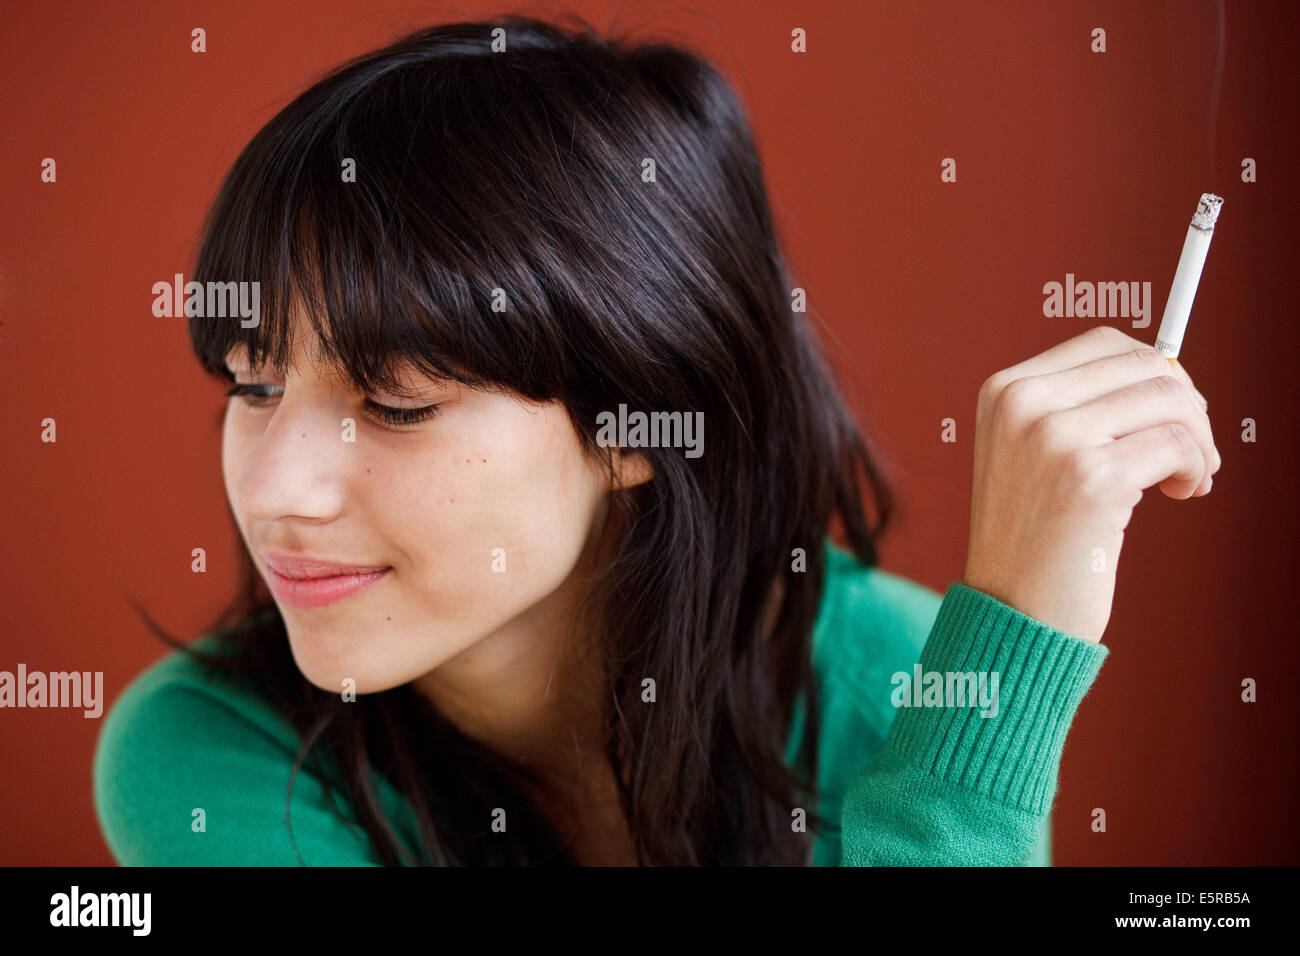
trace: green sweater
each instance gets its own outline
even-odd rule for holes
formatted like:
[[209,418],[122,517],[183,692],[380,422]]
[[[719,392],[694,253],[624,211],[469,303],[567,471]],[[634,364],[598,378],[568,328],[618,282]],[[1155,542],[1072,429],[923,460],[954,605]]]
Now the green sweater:
[[[819,745],[819,811],[842,826],[816,839],[813,865],[1050,865],[1050,813],[1064,741],[1079,702],[1094,681],[1109,651],[1044,625],[984,593],[953,582],[944,596],[908,579],[862,564],[828,541],[826,586],[812,637],[822,721]],[[291,812],[296,854],[286,824],[286,790],[301,738],[286,719],[233,677],[206,677],[202,666],[175,650],[134,679],[112,705],[99,737],[93,767],[95,808],[108,845],[120,864],[145,866],[300,865],[350,865],[379,864],[360,825],[333,810],[322,781],[302,767],[294,781]],[[943,690],[925,676],[930,672],[985,672],[985,698],[958,706],[934,706]],[[420,846],[409,804],[382,777],[377,780],[381,802],[411,846]],[[803,694],[796,703],[786,760],[793,764],[807,714]],[[213,635],[203,635],[194,646],[213,650]],[[923,679],[913,687],[917,658]]]

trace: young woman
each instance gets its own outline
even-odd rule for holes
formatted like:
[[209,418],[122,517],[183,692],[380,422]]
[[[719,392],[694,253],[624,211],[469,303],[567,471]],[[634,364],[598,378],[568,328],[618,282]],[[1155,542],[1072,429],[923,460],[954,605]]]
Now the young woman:
[[1203,405],[1185,372],[1119,331],[1099,327],[988,378],[979,395],[970,550],[964,576],[943,596],[878,568],[875,542],[890,516],[889,495],[792,297],[751,132],[733,91],[713,67],[673,45],[638,45],[516,18],[429,28],[345,65],[291,102],[242,151],[209,214],[193,281],[260,283],[256,321],[195,314],[188,324],[199,361],[230,385],[221,452],[228,501],[250,559],[246,592],[213,631],[149,669],[114,704],[95,757],[95,805],[112,851],[125,864],[818,864],[1017,864],[1047,861],[1048,821],[1065,733],[1099,670],[1123,529],[1144,488],[1157,484],[1176,499],[1205,493],[1218,462]]

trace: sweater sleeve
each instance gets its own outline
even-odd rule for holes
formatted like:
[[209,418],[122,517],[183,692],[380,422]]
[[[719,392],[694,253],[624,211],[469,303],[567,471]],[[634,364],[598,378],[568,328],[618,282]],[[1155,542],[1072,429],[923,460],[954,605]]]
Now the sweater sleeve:
[[198,665],[175,653],[137,677],[114,703],[98,738],[93,767],[93,792],[96,812],[109,849],[121,864],[131,866],[378,866],[363,831],[333,808],[345,803],[340,793],[327,794],[326,783],[303,765],[294,776],[291,807],[289,784],[297,754],[297,738],[291,726],[254,697],[233,686],[199,677]]
[[[944,598],[920,657],[921,685],[913,689],[915,671],[896,685],[893,698],[896,709],[883,745],[849,785],[842,804],[842,865],[873,866],[951,865],[1022,865],[1043,861],[1049,836],[1047,829],[1065,737],[1079,703],[1094,681],[1109,650],[1054,629],[980,591],[953,582]],[[984,675],[991,705],[943,706],[930,672],[938,672],[945,687],[948,673]]]

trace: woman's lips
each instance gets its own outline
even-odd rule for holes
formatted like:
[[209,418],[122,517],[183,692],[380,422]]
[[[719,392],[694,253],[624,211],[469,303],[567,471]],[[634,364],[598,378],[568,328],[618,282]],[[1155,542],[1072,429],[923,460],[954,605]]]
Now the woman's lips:
[[298,608],[313,608],[325,606],[346,598],[379,581],[390,571],[391,567],[345,564],[314,559],[297,558],[284,555],[262,554],[270,572],[267,582],[277,599]]

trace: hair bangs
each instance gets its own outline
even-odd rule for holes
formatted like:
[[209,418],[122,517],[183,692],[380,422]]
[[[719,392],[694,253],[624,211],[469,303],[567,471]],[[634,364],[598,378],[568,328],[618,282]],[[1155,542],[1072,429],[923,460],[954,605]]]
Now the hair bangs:
[[[311,362],[333,367],[360,392],[401,391],[401,374],[408,370],[474,387],[504,386],[536,401],[551,400],[564,394],[564,313],[548,291],[568,285],[562,262],[519,237],[537,234],[520,221],[534,205],[527,197],[496,198],[488,215],[481,212],[502,179],[481,157],[501,153],[471,114],[476,107],[438,96],[434,83],[404,82],[389,73],[355,95],[345,109],[313,89],[293,102],[255,137],[237,159],[209,213],[193,278],[200,283],[237,281],[258,283],[257,323],[246,326],[239,317],[190,316],[189,327],[195,352],[206,371],[229,379],[225,358],[237,347],[245,348],[251,366],[286,373],[299,333],[314,338]],[[345,161],[354,162],[355,178],[344,178]],[[336,81],[346,90],[346,72]]]

